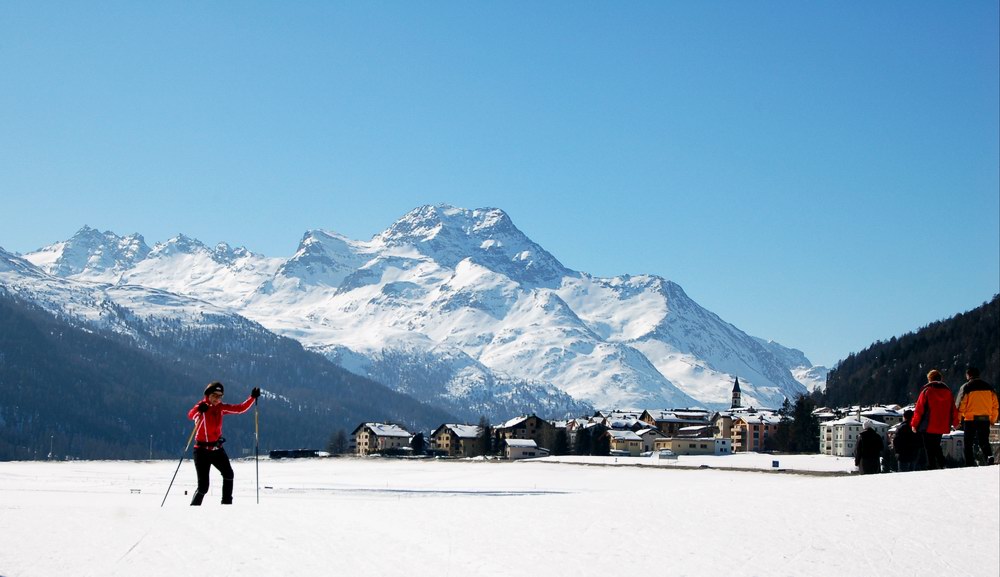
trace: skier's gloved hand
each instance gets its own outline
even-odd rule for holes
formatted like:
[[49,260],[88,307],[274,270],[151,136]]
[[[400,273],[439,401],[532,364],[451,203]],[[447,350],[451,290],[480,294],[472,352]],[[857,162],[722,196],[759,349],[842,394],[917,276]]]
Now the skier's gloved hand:
[[255,399],[259,398],[261,392],[259,387],[254,387],[251,392],[250,396]]
[[203,401],[204,402],[199,403],[198,408],[199,413],[205,413],[209,409],[209,405],[208,403]]

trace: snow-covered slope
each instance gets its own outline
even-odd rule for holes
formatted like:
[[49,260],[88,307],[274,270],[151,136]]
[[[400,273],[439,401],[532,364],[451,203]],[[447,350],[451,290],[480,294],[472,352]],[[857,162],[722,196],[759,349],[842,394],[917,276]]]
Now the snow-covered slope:
[[[412,211],[369,241],[356,241],[328,231],[307,231],[296,254],[286,260],[262,257],[221,245],[214,250],[182,235],[145,252],[135,251],[109,261],[96,258],[123,241],[104,232],[105,244],[59,243],[25,257],[62,277],[135,285],[192,296],[241,314],[323,353],[343,366],[433,403],[472,406],[487,398],[518,394],[551,401],[551,406],[574,407],[630,408],[728,405],[733,379],[739,376],[745,404],[777,407],[783,399],[805,392],[801,374],[814,369],[802,353],[749,336],[692,301],[677,284],[656,276],[627,276],[605,279],[570,270],[516,228],[504,211],[493,208],[470,210],[446,206],[424,206]],[[91,252],[66,251],[68,245],[92,246]],[[94,237],[96,232],[86,228],[76,236]]]
[[146,329],[155,331],[157,323],[167,326],[182,325],[189,328],[239,327],[254,324],[237,314],[206,301],[153,287],[126,284],[112,285],[62,278],[51,275],[22,258],[0,250],[0,288],[36,304],[52,314],[69,319],[76,323],[136,336],[135,327],[141,323]]

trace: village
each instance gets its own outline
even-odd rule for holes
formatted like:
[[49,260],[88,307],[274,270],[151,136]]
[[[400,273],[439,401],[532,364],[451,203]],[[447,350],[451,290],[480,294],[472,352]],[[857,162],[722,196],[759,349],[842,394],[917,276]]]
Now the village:
[[[351,434],[347,452],[358,456],[423,454],[440,457],[469,458],[496,454],[507,461],[567,454],[663,458],[670,459],[680,455],[706,455],[723,456],[746,452],[767,453],[774,452],[772,440],[789,417],[774,408],[743,407],[738,378],[734,384],[731,408],[717,412],[699,408],[597,411],[590,416],[566,420],[547,420],[534,415],[522,415],[484,430],[485,424],[441,424],[424,441],[422,433],[413,433],[396,424],[368,422],[358,425]],[[882,438],[885,447],[889,447],[908,407],[895,405],[814,408],[812,415],[818,423],[818,453],[838,457],[854,457],[857,440],[866,426],[876,431]],[[959,430],[941,437],[945,458],[954,463],[963,461],[964,433]],[[994,455],[1000,450],[1000,422],[991,426],[990,440]],[[887,470],[892,470],[891,450],[885,453]]]

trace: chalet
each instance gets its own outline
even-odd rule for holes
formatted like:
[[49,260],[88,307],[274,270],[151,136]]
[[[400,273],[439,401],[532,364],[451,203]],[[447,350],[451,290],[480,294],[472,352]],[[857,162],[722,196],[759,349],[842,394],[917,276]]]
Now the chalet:
[[356,455],[366,455],[382,452],[391,449],[401,449],[408,448],[412,434],[401,427],[393,424],[379,423],[362,423],[351,434]]
[[639,456],[642,451],[643,445],[643,440],[639,435],[632,431],[628,430],[608,430],[606,434],[610,437],[610,448],[612,454],[627,453],[632,456]]
[[482,429],[475,425],[453,424],[441,424],[430,436],[431,450],[442,455],[454,457],[471,457],[483,454],[484,450],[481,440]]
[[613,411],[597,411],[589,420],[590,423],[598,423],[609,429],[636,431],[643,428],[647,428],[647,425],[640,420],[641,413],[636,411],[624,411],[617,410]]
[[642,452],[652,451],[654,448],[655,440],[663,437],[659,430],[654,428],[646,428],[635,432],[642,440]]
[[538,447],[552,447],[555,436],[555,427],[549,422],[534,415],[528,415],[515,418],[495,427],[494,433],[499,443],[509,439],[534,440]]

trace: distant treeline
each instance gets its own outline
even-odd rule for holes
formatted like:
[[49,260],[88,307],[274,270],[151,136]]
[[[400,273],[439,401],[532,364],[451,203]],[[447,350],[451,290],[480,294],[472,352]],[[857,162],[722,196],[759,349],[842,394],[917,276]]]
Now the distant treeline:
[[859,353],[850,355],[829,373],[825,394],[817,396],[817,402],[829,406],[886,403],[908,404],[915,401],[930,369],[936,368],[942,371],[946,383],[957,393],[958,387],[965,381],[964,370],[969,365],[981,368],[982,378],[997,388],[1000,378],[1000,294],[976,309],[929,325],[915,332],[883,342],[878,342]]

